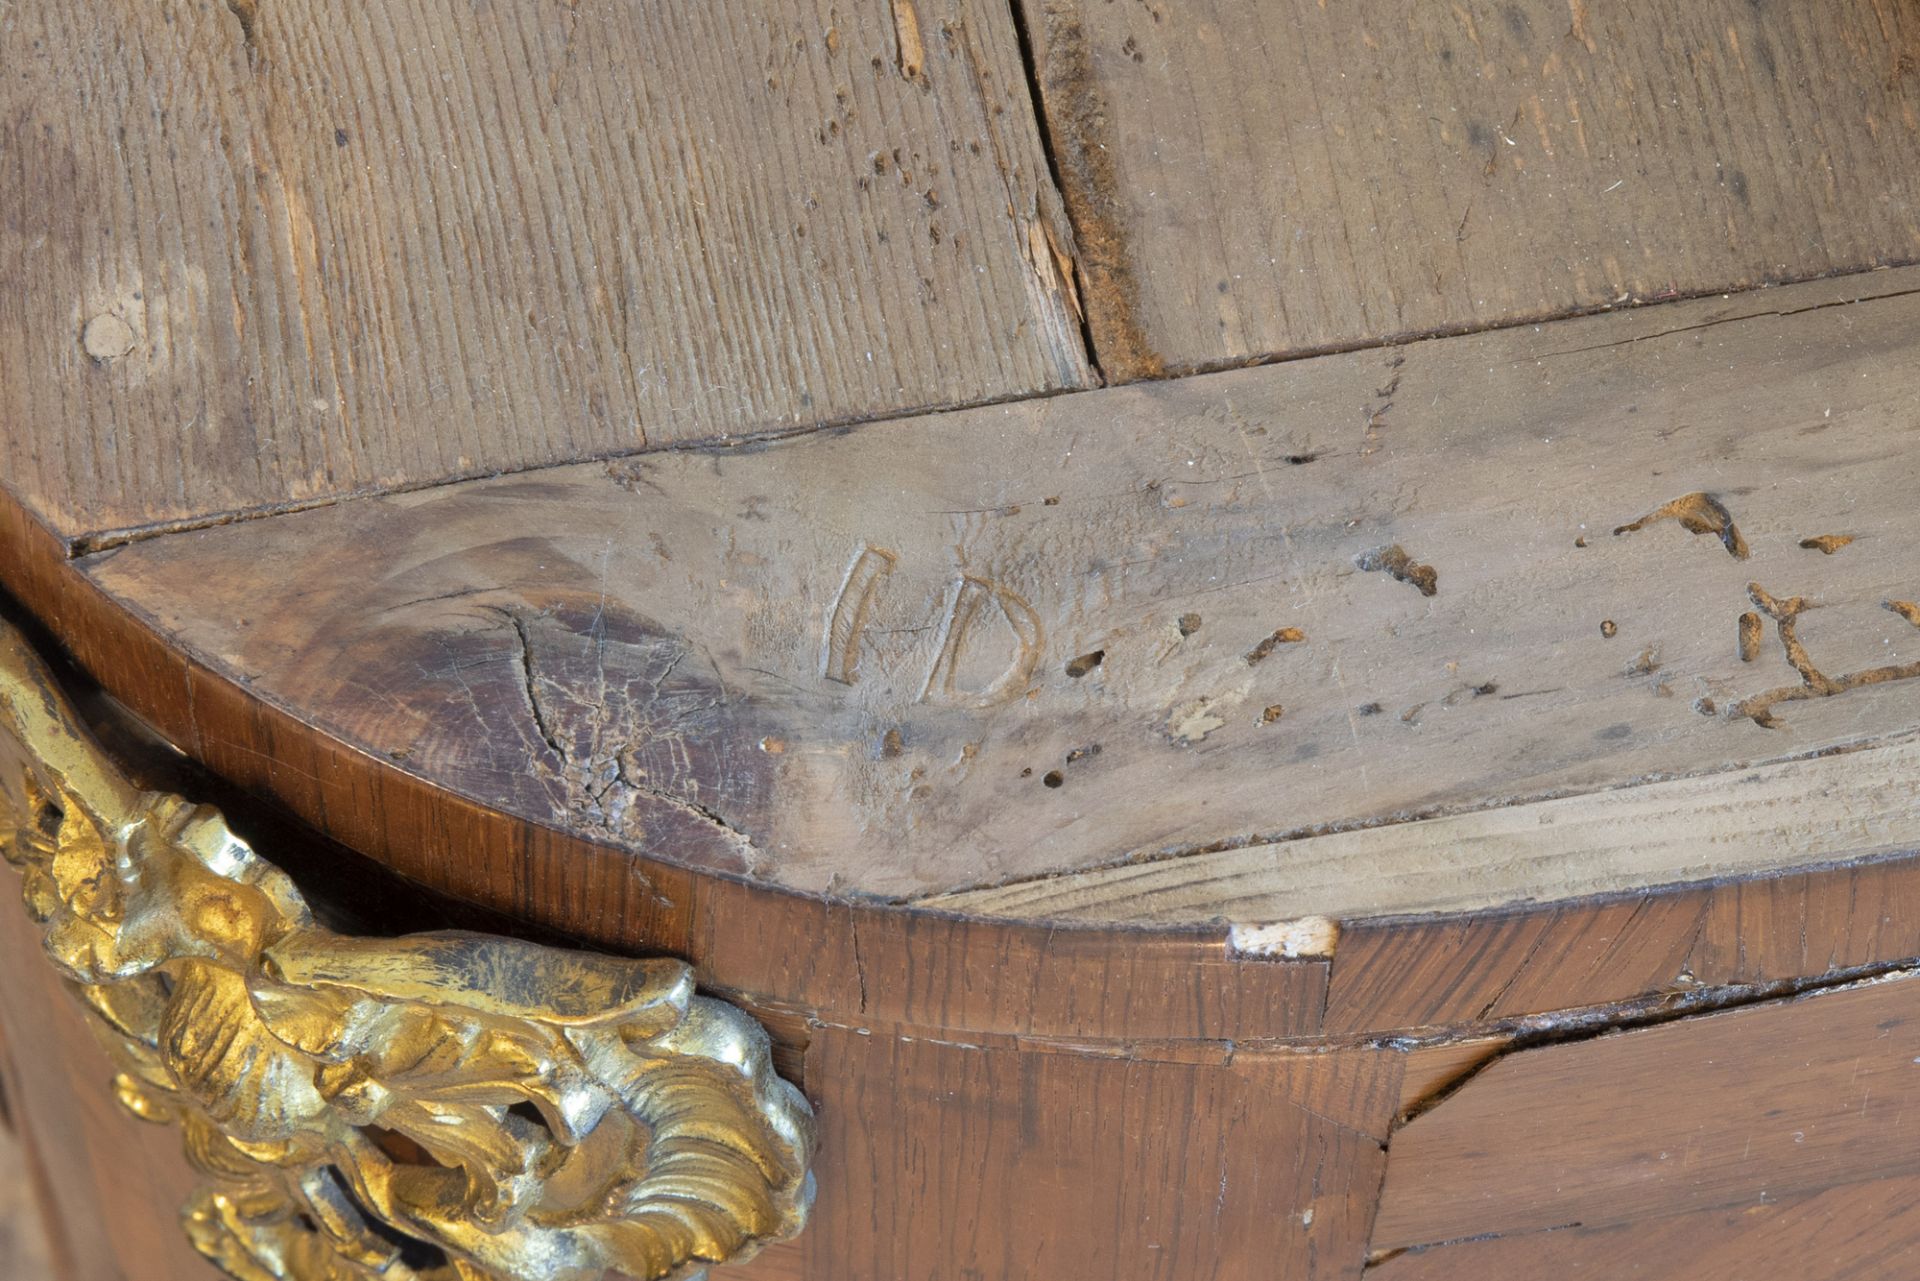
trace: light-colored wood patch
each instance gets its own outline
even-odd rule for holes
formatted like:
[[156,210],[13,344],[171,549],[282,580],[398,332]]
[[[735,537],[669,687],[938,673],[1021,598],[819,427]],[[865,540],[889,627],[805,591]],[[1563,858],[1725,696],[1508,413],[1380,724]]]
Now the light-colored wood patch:
[[1801,866],[1920,846],[1920,797],[1911,781],[1920,775],[1920,741],[1885,747],[1426,820],[1324,835],[930,898],[926,905],[984,915],[1092,920],[1164,920],[1216,916],[1243,921],[1372,917],[1427,912],[1465,912],[1521,902],[1614,892]]

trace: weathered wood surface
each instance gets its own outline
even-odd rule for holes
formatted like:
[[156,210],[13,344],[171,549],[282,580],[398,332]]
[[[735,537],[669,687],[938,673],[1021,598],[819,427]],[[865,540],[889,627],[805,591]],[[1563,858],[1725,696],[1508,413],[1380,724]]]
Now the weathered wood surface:
[[1119,954],[1106,934],[893,909],[851,896],[800,897],[749,881],[705,874],[638,852],[537,824],[460,797],[381,757],[351,747],[169,644],[60,556],[56,540],[17,508],[0,501],[0,543],[27,553],[6,562],[7,586],[65,637],[82,665],[151,725],[238,788],[280,807],[412,882],[454,899],[618,952],[669,952],[695,962],[702,984],[744,1004],[778,1031],[794,1029],[803,1047],[806,1018],[1021,1037],[1209,1039],[1309,1035],[1320,1025],[1326,962],[1250,959],[1230,953],[1220,927],[1130,930]]
[[[453,796],[384,758],[357,752],[197,661],[166,648],[155,632],[49,551],[23,560],[17,586],[43,617],[59,620],[81,658],[130,704],[236,784],[277,803],[420,885],[616,951],[668,951],[696,962],[703,984],[745,1004],[772,1027],[789,1066],[804,1052],[810,1021],[961,1040],[1244,1044],[1494,1023],[1544,1011],[1660,1006],[1679,996],[1698,1002],[1703,986],[1824,980],[1920,956],[1920,859],[1910,856],[1713,885],[1656,889],[1626,900],[1552,902],[1480,914],[1347,923],[1334,958],[1287,960],[1233,950],[1226,926],[1069,928],[903,911],[845,896],[797,897],[748,882],[698,875],[661,860],[522,821]],[[6,541],[21,548],[52,540],[3,506]]]
[[1378,0],[1330,5],[1303,0],[1023,0],[1051,144],[1075,224],[1091,332],[1104,372],[1121,379],[1412,334],[1552,317],[1581,309],[1794,279],[1920,258],[1920,12],[1901,0],[1851,0],[1814,7],[1725,0],[1670,0],[1630,5],[1530,0],[1411,6]]
[[708,438],[761,433],[1080,386],[1088,375],[1061,257],[1071,242],[1048,173],[1005,0],[729,0],[691,5],[404,3],[342,6],[307,0],[158,6],[135,0],[10,9],[0,34],[0,473],[61,534],[98,539],[119,530]]
[[[769,1025],[824,1129],[815,1227],[741,1271],[742,1281],[891,1281],[920,1276],[1438,1281],[1473,1275],[1904,1277],[1919,1169],[1899,1141],[1914,1078],[1909,964],[1920,952],[1920,824],[1912,789],[1920,630],[1909,451],[1920,444],[1920,269],[1186,380],[912,418],[917,409],[1026,397],[1092,382],[1078,330],[1082,297],[1106,373],[1124,378],[1860,267],[1919,254],[1920,17],[1895,0],[1847,0],[1820,13],[1715,0],[1630,14],[1534,1],[1405,13],[1201,0],[1177,8],[1027,0],[1021,10],[1079,243],[1053,193],[1006,0],[476,8],[426,0],[345,13],[307,0],[180,9],[91,0],[78,12],[0,14],[0,493],[0,578],[101,681],[198,760],[411,880],[599,947],[675,954]],[[172,1220],[185,1180],[172,1134],[123,1119],[16,910],[0,919],[0,1060],[58,1216],[65,1281],[200,1281]],[[448,479],[777,433],[803,440],[641,455],[448,486]],[[367,898],[363,866],[314,845],[302,873]],[[1897,979],[1785,1002],[1765,998],[1893,970]],[[187,535],[159,529],[314,505]]]
[[1920,743],[1904,739],[1896,744],[1706,776],[1657,782],[1446,817],[1303,838],[1123,868],[1103,869],[1006,887],[936,896],[927,902],[951,910],[1064,919],[1162,919],[1198,910],[1245,921],[1467,912],[1537,898],[1547,885],[1561,897],[1590,896],[1707,879],[1731,870],[1828,862],[1843,853],[1862,857],[1911,848],[1920,838],[1920,803],[1912,784],[1920,774]]
[[[1890,606],[1920,594],[1910,571],[1920,524],[1895,458],[1919,443],[1920,273],[1898,272],[867,428],[738,452],[680,452],[452,486],[149,540],[82,561],[90,581],[155,626],[168,644],[323,731],[475,803],[656,858],[814,892],[933,899],[974,913],[1158,921],[1274,921],[1319,908],[1349,916],[1527,900],[1812,863],[1915,843],[1920,827],[1893,783],[1920,707],[1920,631]],[[1748,660],[1737,635],[1757,590],[1783,616]],[[1725,785],[1682,783],[1604,795],[1651,778],[1729,773]],[[1779,770],[1767,763],[1878,745],[1878,753]],[[1326,834],[1453,813],[1474,815],[1429,828]],[[1854,540],[1830,556],[1799,544],[1827,534]],[[1581,792],[1503,817],[1472,812]]]
[[[1479,1238],[1550,1234],[1573,1225],[1587,1232],[1696,1212],[1750,1209],[1805,1200],[1836,1186],[1920,1175],[1920,1158],[1903,1117],[1920,1105],[1920,991],[1910,976],[1565,1044],[1515,1052],[1498,1059],[1394,1134],[1372,1242],[1375,1253]],[[1409,1276],[1449,1275],[1409,1267]]]

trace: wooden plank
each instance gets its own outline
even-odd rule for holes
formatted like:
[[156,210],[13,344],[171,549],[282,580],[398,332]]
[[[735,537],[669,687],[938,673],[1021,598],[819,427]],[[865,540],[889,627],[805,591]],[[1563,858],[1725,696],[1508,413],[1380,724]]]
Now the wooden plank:
[[1058,1054],[940,1053],[938,1046],[829,1031],[816,1040],[808,1074],[845,1084],[845,1104],[821,1114],[820,1202],[849,1210],[828,1214],[798,1243],[817,1277],[848,1281],[892,1281],[905,1277],[1079,1277],[1131,1281],[1153,1278],[1282,1276],[1308,1281],[1358,1277],[1365,1263],[1367,1226],[1385,1156],[1381,1143],[1398,1094],[1395,1053],[1369,1050],[1333,1055],[1237,1055],[1229,1066],[1150,1064]]
[[1809,1195],[1843,1184],[1920,1173],[1920,1157],[1900,1124],[1906,1111],[1920,1105],[1920,986],[1904,977],[1587,1040],[1514,1053],[1496,1061],[1394,1135],[1372,1245],[1379,1251],[1579,1225],[1591,1229],[1704,1210],[1734,1210]]
[[1302,0],[1023,1],[1053,150],[1075,224],[1092,334],[1105,372],[1122,379],[1415,334],[1542,319],[1579,310],[1813,276],[1920,257],[1920,13],[1899,0],[1847,0],[1814,8],[1723,0],[1670,0],[1627,6],[1553,0],[1469,0],[1448,6]]
[[[1407,821],[1418,874],[1343,857],[1302,877],[1368,891],[1329,904],[1348,917],[1447,906],[1477,851],[1495,850],[1480,901],[1524,900],[1817,863],[1911,841],[1902,742],[1920,716],[1920,631],[1886,604],[1920,596],[1910,571],[1920,518],[1890,457],[1920,444],[1919,271],[1900,271],[1717,300],[904,422],[727,453],[679,452],[377,499],[146,541],[85,561],[91,579],[179,650],[304,722],[471,801],[626,850],[806,891],[914,898],[956,912],[1059,919],[1260,923],[1304,914],[1287,880],[1297,852],[1365,848]],[[1736,640],[1753,585],[1811,603],[1747,662]],[[1732,538],[1691,535],[1676,499],[1731,513]],[[1358,422],[1384,378],[1399,378],[1402,409]],[[1832,556],[1799,545],[1826,533],[1855,538]],[[1495,834],[1461,850],[1434,831]],[[1586,836],[1555,847],[1540,819]],[[1607,836],[1627,816],[1646,848]],[[1691,824],[1712,822],[1719,840],[1690,845]],[[1766,808],[1729,815],[1730,795]]]
[[[1698,886],[1630,895],[1608,901],[1541,905],[1538,909],[1361,922],[1343,928],[1324,1028],[1333,1033],[1390,1028],[1402,1031],[1478,1023],[1694,990],[1702,982],[1687,969],[1714,891]],[[1718,982],[1735,982],[1742,976],[1721,973]],[[1825,962],[1816,962],[1810,973],[1824,973]]]
[[1843,1185],[1803,1199],[1687,1213],[1603,1228],[1576,1226],[1557,1231],[1467,1242],[1397,1255],[1368,1270],[1377,1281],[1479,1281],[1487,1277],[1570,1277],[1586,1281],[1724,1281],[1728,1278],[1790,1277],[1797,1281],[1907,1281],[1920,1251],[1920,1177],[1904,1176]]
[[[1235,1039],[1311,1037],[1322,1027],[1328,970],[1325,960],[1248,959],[1231,953],[1220,929],[1142,930],[1057,929],[1047,924],[991,921],[895,910],[831,899],[814,911],[769,912],[748,893],[725,883],[701,886],[698,927],[686,950],[706,959],[719,984],[804,1005],[807,1016],[860,1027],[902,1025],[909,1031],[978,1041],[1001,1038],[1192,1040],[1226,1044]],[[761,919],[752,931],[742,927],[757,906]]]
[[1019,886],[938,896],[929,902],[955,910],[1086,919],[1152,919],[1199,905],[1244,920],[1470,911],[1534,898],[1547,874],[1559,896],[1584,896],[1701,879],[1736,868],[1830,862],[1838,857],[1920,847],[1920,803],[1909,783],[1920,768],[1920,742],[1906,742],[1811,760],[1793,760],[1727,775],[1708,775],[1445,817],[1291,840],[1129,868],[1097,870]]
[[75,8],[20,10],[0,29],[0,371],[0,471],[62,535],[111,539],[113,531],[711,438],[729,438],[1079,386],[1087,379],[1076,315],[1050,247],[1070,240],[1051,189],[1006,0],[735,0],[663,7],[593,0],[547,6],[428,0],[344,8],[313,0],[159,7],[136,0],[89,0]]
[[1920,956],[1920,859],[1907,855],[1827,868],[1668,888],[1605,899],[1433,918],[1363,921],[1345,926],[1331,968],[1324,1030],[1331,1034],[1443,1028],[1676,995],[1727,985],[1761,985],[1905,962]]

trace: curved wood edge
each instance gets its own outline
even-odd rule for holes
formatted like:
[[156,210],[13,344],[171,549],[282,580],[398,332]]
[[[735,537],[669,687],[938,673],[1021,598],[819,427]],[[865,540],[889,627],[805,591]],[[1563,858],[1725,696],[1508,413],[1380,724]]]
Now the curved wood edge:
[[[703,986],[743,1002],[776,1026],[810,1017],[855,1024],[886,1023],[1023,1036],[1219,1039],[1253,1030],[1271,1037],[1311,1036],[1319,1025],[1326,966],[1316,961],[1281,964],[1230,957],[1224,927],[1156,931],[1064,930],[966,919],[951,914],[799,895],[714,872],[697,872],[493,812],[319,731],[221,675],[211,664],[175,649],[152,626],[78,573],[61,541],[7,495],[0,502],[0,582],[70,650],[78,665],[161,734],[233,785],[269,798],[330,837],[429,889],[614,950],[668,952],[693,961]],[[1128,936],[1124,948],[1109,945],[1114,932]]]
[[1491,912],[1339,923],[1330,955],[1280,957],[1236,950],[1225,923],[1176,929],[1013,922],[835,897],[810,897],[721,872],[697,871],[495,812],[323,732],[222,674],[210,660],[174,647],[155,625],[81,574],[62,540],[0,490],[0,581],[113,696],[207,768],[405,878],[438,893],[612,950],[668,952],[691,960],[704,987],[744,1004],[795,1048],[821,1026],[957,1034],[978,1042],[1126,1042],[1133,1055],[1186,1059],[1212,1051],[1180,1043],[1352,1043],[1412,1033],[1430,1039],[1477,1034],[1517,1020],[1626,1002],[1706,1001],[1715,986],[1816,983],[1920,955],[1920,856],[1909,855],[1735,882],[1666,886],[1631,895],[1510,907]]

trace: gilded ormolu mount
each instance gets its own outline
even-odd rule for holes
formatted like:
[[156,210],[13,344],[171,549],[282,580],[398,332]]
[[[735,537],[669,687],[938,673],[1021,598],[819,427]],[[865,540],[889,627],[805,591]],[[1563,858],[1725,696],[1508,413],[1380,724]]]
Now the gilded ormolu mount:
[[189,1157],[207,1181],[185,1209],[185,1226],[197,1249],[240,1281],[589,1281],[610,1270],[644,1280],[695,1275],[707,1263],[745,1257],[802,1227],[811,1197],[809,1108],[796,1090],[773,1074],[765,1032],[737,1009],[694,994],[688,967],[675,960],[633,961],[462,932],[384,940],[348,938],[319,925],[294,885],[232,833],[216,810],[132,786],[83,731],[46,669],[11,628],[0,622],[0,850],[24,873],[26,905],[45,930],[46,951],[88,1011],[116,1067],[119,1098],[139,1117],[181,1124]]

